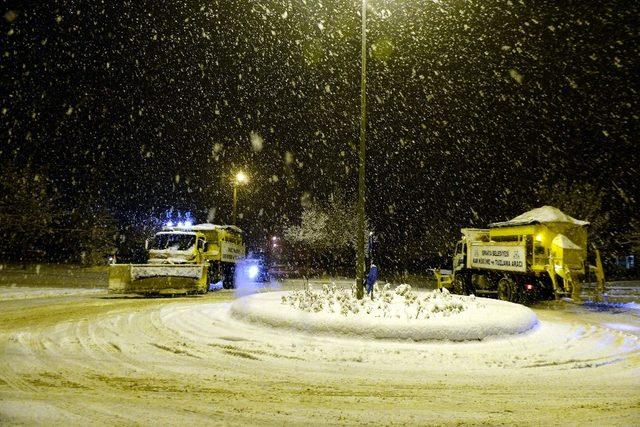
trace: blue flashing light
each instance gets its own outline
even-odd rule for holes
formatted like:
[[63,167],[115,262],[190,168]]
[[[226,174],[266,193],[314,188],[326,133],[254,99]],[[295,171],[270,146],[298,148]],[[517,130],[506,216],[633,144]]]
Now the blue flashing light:
[[247,268],[247,276],[251,279],[256,279],[260,271],[259,267],[256,265],[252,265]]
[[173,225],[174,225],[172,221],[168,221],[166,225],[168,227],[173,227]]
[[192,221],[185,221],[184,223],[184,227],[187,228],[191,228],[193,225]]

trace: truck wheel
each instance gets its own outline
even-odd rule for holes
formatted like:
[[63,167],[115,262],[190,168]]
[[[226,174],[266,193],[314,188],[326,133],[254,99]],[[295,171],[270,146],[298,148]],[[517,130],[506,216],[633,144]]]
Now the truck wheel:
[[513,302],[516,296],[515,288],[515,284],[512,279],[507,277],[503,277],[498,283],[498,290],[497,288],[498,297],[500,300]]
[[210,267],[207,272],[207,277],[206,284],[207,290],[211,284],[216,283],[215,280],[215,276],[213,271],[212,271]]
[[555,301],[559,301],[563,299],[564,293],[559,289],[555,289],[553,292],[553,296]]
[[467,285],[465,289],[465,295],[475,295],[476,293],[475,287],[473,284],[469,283],[467,283]]
[[236,266],[232,265],[230,266],[226,266],[224,269],[223,284],[223,288],[226,289],[231,289],[235,287],[234,285],[235,273],[235,267]]
[[463,295],[464,293],[464,286],[462,278],[458,276],[456,276],[453,281],[452,285],[452,289],[454,294]]
[[220,281],[222,276],[219,263],[217,263],[212,261],[209,263],[208,274],[207,272],[208,278],[208,283],[209,285]]

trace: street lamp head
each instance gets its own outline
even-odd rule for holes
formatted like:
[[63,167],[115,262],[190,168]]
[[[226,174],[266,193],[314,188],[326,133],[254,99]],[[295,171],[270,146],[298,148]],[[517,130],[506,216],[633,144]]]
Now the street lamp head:
[[232,211],[233,225],[236,225],[237,215],[237,200],[238,184],[244,184],[248,182],[248,178],[246,174],[242,171],[238,171],[234,176],[233,185],[233,202]]
[[243,172],[241,171],[236,173],[235,179],[236,183],[241,184],[248,182],[248,178],[246,174]]

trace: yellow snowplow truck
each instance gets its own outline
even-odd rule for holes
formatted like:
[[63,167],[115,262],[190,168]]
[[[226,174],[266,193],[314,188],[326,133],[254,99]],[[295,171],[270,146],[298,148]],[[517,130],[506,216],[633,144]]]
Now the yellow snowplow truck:
[[148,254],[148,264],[121,264],[111,265],[109,271],[109,292],[119,294],[141,294],[145,295],[156,294],[187,294],[206,293],[212,283],[222,282],[224,288],[233,288],[235,268],[238,261],[245,256],[246,251],[243,242],[242,232],[238,227],[227,225],[200,224],[192,226],[168,226],[145,243]]
[[596,267],[587,264],[587,230],[588,222],[575,219],[548,205],[525,213],[509,221],[494,223],[487,229],[462,229],[463,238],[457,243],[454,254],[452,272],[449,276],[437,274],[439,287],[445,287],[456,294],[496,295],[499,299],[515,302],[528,302],[540,299],[559,298],[568,294],[576,302],[580,301],[581,285],[589,271],[594,271],[598,283],[597,292],[604,293],[604,276],[598,250],[595,252]]

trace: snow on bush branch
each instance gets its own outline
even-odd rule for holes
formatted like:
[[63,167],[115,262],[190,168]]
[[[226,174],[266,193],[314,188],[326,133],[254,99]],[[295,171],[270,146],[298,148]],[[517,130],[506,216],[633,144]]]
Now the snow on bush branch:
[[344,316],[357,315],[377,318],[425,320],[434,317],[444,317],[463,312],[471,307],[481,306],[475,297],[465,298],[456,295],[452,295],[445,289],[419,294],[413,291],[410,285],[404,284],[397,286],[393,291],[388,283],[381,289],[376,285],[374,291],[375,299],[371,300],[368,296],[358,301],[355,292],[355,287],[351,289],[338,289],[334,284],[328,285],[324,284],[321,289],[315,289],[308,285],[304,289],[294,291],[282,297],[282,304],[291,306],[304,312],[315,313],[332,313]]

